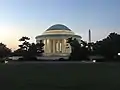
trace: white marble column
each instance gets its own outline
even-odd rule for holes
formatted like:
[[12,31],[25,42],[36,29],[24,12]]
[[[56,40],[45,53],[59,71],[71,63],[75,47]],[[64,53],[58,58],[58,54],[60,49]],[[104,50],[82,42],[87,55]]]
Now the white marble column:
[[62,45],[61,44],[62,52],[63,53],[65,53],[65,45],[64,41],[65,43],[64,38],[61,43]]
[[58,40],[58,52],[60,52],[60,40]]
[[55,40],[53,40],[53,53],[55,53]]
[[67,47],[67,40],[65,38],[64,41],[65,49],[64,47],[65,51],[65,54],[68,48]]
[[44,52],[45,50],[45,39],[43,40],[44,46]]
[[53,40],[52,39],[50,40],[51,44],[50,49],[51,49],[51,53],[53,53]]
[[47,53],[47,39],[45,39],[45,53]]
[[55,54],[57,52],[57,48],[56,43],[57,45],[57,40],[55,40]]
[[60,54],[62,51],[62,40],[60,38]]
[[47,43],[48,53],[51,53],[51,41],[52,40],[48,39],[48,45]]

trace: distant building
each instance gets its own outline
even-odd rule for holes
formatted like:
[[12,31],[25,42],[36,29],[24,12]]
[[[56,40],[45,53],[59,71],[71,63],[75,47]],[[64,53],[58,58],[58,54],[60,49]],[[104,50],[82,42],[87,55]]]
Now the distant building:
[[[66,39],[70,38],[71,37],[75,38],[79,41],[81,40],[81,36],[77,35],[75,35],[75,33],[70,29],[64,25],[60,24],[55,24],[57,25],[54,25],[47,29],[42,35],[36,36],[36,42],[39,43],[41,39],[45,45],[44,48],[44,55],[49,56],[68,56],[71,52],[71,48],[69,44],[67,42],[66,44]],[[67,48],[68,47],[70,48]]]

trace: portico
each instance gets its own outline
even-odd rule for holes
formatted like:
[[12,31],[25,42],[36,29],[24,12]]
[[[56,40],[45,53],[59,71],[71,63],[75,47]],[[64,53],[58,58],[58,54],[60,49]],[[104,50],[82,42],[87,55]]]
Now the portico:
[[45,45],[44,50],[48,52],[45,53],[49,52],[47,53],[66,53],[65,48],[66,44],[65,46],[66,40],[64,39],[45,39],[44,42]]

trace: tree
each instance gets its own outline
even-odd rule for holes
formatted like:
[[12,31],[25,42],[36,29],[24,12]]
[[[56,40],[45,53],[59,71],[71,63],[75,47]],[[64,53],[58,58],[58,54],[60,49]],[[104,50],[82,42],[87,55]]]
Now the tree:
[[79,42],[75,39],[73,41],[72,37],[67,39],[67,43],[69,43],[71,47],[71,53],[69,59],[72,60],[79,60],[79,54],[77,53],[81,52],[79,50],[80,46]]
[[25,56],[23,55],[27,52],[26,51],[21,49],[20,47],[19,49],[18,49],[13,52],[13,56]]
[[116,33],[110,33],[107,37],[107,38],[102,39],[104,40],[98,41],[94,44],[93,49],[94,54],[98,54],[103,56],[107,59],[105,60],[114,60],[116,56],[117,56],[120,51],[120,35]]
[[82,39],[80,44],[76,38],[73,39],[72,37],[67,39],[67,43],[69,43],[71,47],[71,53],[69,59],[72,60],[86,60],[88,56],[88,52],[87,43],[84,41]]
[[41,57],[42,55],[42,54],[44,51],[43,46],[44,48],[44,42],[43,44],[42,40],[39,41],[41,42],[36,44],[37,52]]
[[30,40],[30,38],[25,36],[25,37],[20,38],[19,41],[24,43],[21,44],[23,45],[19,45],[20,49],[27,51],[28,51],[30,44],[27,40]]
[[35,57],[39,55],[40,56],[42,56],[43,51],[44,53],[43,46],[44,48],[44,44],[41,39],[40,41],[41,42],[36,44],[34,43],[30,43],[26,40],[30,40],[31,39],[27,37],[23,37],[18,40],[22,42],[24,42],[20,45],[19,46],[20,48],[15,51],[14,50],[14,54],[19,55],[24,57],[24,59],[28,60],[33,59],[37,58]]
[[0,58],[3,58],[9,56],[11,52],[11,49],[7,48],[5,44],[1,43],[0,44]]
[[34,44],[36,43],[32,43],[29,48],[28,53],[32,56],[38,56],[36,55],[41,56],[42,56],[43,51],[44,52],[43,48],[44,46],[44,42],[43,44],[41,39],[40,42],[41,43]]

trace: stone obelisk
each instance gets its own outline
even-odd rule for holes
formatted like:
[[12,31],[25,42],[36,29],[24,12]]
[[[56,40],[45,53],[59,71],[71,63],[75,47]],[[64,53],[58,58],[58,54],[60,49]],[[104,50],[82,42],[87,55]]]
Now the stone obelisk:
[[91,43],[91,30],[89,28],[89,43]]

